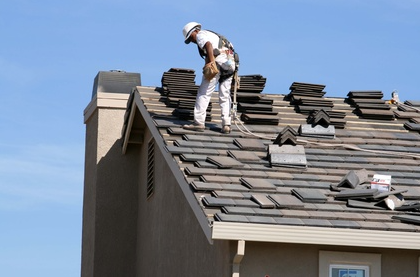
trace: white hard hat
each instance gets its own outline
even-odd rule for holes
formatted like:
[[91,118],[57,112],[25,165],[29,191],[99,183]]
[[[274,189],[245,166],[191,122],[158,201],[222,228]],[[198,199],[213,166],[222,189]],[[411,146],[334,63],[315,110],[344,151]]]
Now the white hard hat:
[[190,41],[189,38],[192,32],[197,29],[201,30],[201,24],[196,22],[190,22],[186,24],[183,29],[184,42],[187,44],[191,42]]

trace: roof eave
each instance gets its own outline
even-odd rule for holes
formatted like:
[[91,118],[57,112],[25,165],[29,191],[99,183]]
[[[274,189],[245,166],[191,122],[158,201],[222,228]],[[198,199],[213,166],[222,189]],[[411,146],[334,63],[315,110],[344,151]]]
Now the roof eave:
[[212,232],[212,240],[239,240],[263,242],[291,243],[304,244],[329,245],[341,246],[364,247],[382,248],[405,249],[420,250],[420,233],[416,232],[407,232],[385,231],[354,229],[336,228],[328,228],[303,226],[277,225],[225,222],[219,222],[215,221],[213,225]]

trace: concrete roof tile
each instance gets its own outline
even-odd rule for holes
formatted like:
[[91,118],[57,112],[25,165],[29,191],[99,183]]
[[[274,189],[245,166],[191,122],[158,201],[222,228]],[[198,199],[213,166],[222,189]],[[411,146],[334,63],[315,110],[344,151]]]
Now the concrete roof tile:
[[219,198],[239,199],[243,199],[244,198],[244,194],[238,191],[217,190],[213,190],[212,193],[213,196]]
[[195,141],[177,140],[175,142],[174,140],[174,145],[180,147],[186,147],[193,148],[200,147],[204,147],[203,143],[201,142]]
[[241,207],[227,206],[222,208],[223,212],[227,214],[248,215],[254,215],[255,213],[253,208],[247,207]]
[[251,200],[247,199],[233,199],[234,202],[236,206],[243,207],[259,208],[260,206],[259,204]]
[[390,228],[387,230],[394,231],[407,231],[414,232],[419,230],[419,227],[411,224],[408,224],[396,222],[385,222],[387,223],[383,223]]
[[254,212],[254,215],[262,216],[275,217],[273,218],[283,216],[283,213],[278,209],[269,209],[253,208]]
[[208,156],[206,160],[208,162],[215,165],[220,168],[242,168],[245,166],[242,163],[230,157],[226,156]]
[[276,188],[274,184],[265,179],[251,178],[241,178],[240,180],[243,185],[251,189],[256,189],[256,190],[260,189],[267,190],[276,190]]
[[358,221],[357,223],[359,224],[361,228],[367,229],[378,230],[389,230],[389,228],[386,224],[382,222],[368,221]]
[[304,207],[304,203],[301,201],[296,197],[292,195],[276,194],[269,194],[268,197],[276,204],[278,208],[293,208],[300,207],[300,208]]
[[259,216],[247,216],[247,218],[250,223],[265,224],[275,224],[276,222],[276,220],[275,219],[271,217]]
[[326,211],[307,211],[310,217],[310,218],[317,219],[326,219],[330,220],[334,219],[338,219],[337,215],[335,213]]
[[333,227],[333,226],[329,220],[319,219],[301,219],[305,224],[305,225],[309,226],[324,227]]
[[195,166],[199,168],[212,168],[216,169],[219,167],[215,165],[206,161],[198,161],[194,163]]
[[261,206],[259,207],[265,209],[267,208],[272,209],[276,207],[274,203],[268,198],[266,194],[261,194],[253,193],[251,197],[251,199],[255,202]]
[[338,218],[347,220],[358,221],[363,221],[367,219],[362,215],[358,213],[348,212],[334,212]]
[[202,200],[205,206],[216,207],[231,206],[235,206],[235,201],[232,199],[220,198],[205,196]]
[[392,221],[392,214],[373,213],[362,213],[364,214],[360,214],[367,220],[372,221],[377,221],[388,222]]
[[242,215],[233,215],[220,213],[216,213],[214,217],[219,221],[234,222],[249,223],[249,221],[246,216]]
[[193,181],[192,183],[191,181],[191,186],[197,191],[209,191],[218,190],[222,189],[222,185],[218,183],[209,183],[205,182]]
[[228,151],[229,156],[233,157],[234,158],[239,161],[244,162],[258,162],[260,161],[260,157],[253,152],[249,151],[231,150]]
[[268,174],[266,172],[262,171],[258,171],[242,169],[238,171],[242,172],[241,173],[242,178],[243,177],[252,178],[258,177],[256,178],[267,178],[268,176]]
[[193,148],[194,154],[211,155],[219,155],[219,153],[216,149],[206,148]]
[[[420,154],[420,133],[404,129],[404,120],[384,121],[379,119],[366,119],[353,114],[354,107],[349,106],[342,98],[332,99],[334,106],[345,113],[343,129],[335,128],[335,139],[328,139],[297,136],[297,144],[304,147],[307,168],[271,167],[267,154],[268,147],[285,127],[290,126],[296,130],[303,124],[307,124],[307,115],[297,113],[293,106],[281,95],[264,95],[264,99],[272,101],[273,112],[278,113],[281,119],[276,126],[261,123],[257,125],[245,124],[248,130],[265,137],[261,138],[245,135],[233,123],[231,134],[220,134],[219,110],[217,103],[213,103],[214,109],[210,110],[205,132],[201,133],[185,130],[180,126],[188,122],[173,116],[173,107],[165,106],[160,103],[159,110],[153,109],[154,116],[161,111],[165,118],[153,118],[167,151],[173,156],[180,169],[184,169],[184,176],[197,200],[202,200],[203,209],[210,221],[214,220],[244,223],[255,223],[334,228],[358,228],[370,230],[391,230],[405,232],[419,231],[419,226],[393,219],[392,216],[406,214],[401,211],[379,210],[358,206],[353,207],[347,206],[347,201],[334,200],[335,191],[330,190],[331,186],[339,183],[349,170],[367,169],[369,178],[376,174],[392,175],[392,186],[396,189],[409,189],[403,195],[406,200],[420,200],[420,159],[407,155],[395,155],[395,151],[413,155]],[[291,193],[291,189],[295,191],[321,192],[323,203],[304,203]],[[152,107],[151,101],[165,96],[149,89],[148,96],[142,100],[147,108]],[[353,145],[369,151],[350,149],[347,145]],[[150,93],[156,93],[156,97],[150,97]],[[217,97],[213,97],[211,101],[217,101]]]
[[252,150],[263,151],[267,148],[263,141],[258,139],[244,138],[237,138],[234,140],[234,144],[237,145],[240,149],[247,150]]
[[279,224],[284,225],[288,225],[301,226],[306,224],[300,219],[298,218],[275,218],[276,223]]
[[359,222],[348,220],[329,220],[329,221],[334,227],[347,228],[354,228],[359,229],[362,227],[357,223]]
[[310,218],[310,216],[308,212],[303,210],[286,209],[282,209],[281,212],[283,213],[284,217],[299,218]]
[[199,175],[202,181],[207,182],[212,182],[224,184],[228,184],[237,183],[239,184],[238,178],[234,178],[227,176],[220,176],[204,174],[203,175]]

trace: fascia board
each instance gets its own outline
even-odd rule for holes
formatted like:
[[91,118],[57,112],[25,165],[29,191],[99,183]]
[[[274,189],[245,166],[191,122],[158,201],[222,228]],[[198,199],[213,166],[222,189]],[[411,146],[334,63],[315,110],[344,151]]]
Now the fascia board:
[[308,244],[344,246],[363,247],[386,248],[420,250],[420,233],[416,232],[407,232],[385,231],[368,230],[335,228],[323,228],[319,227],[279,225],[255,224],[249,223],[219,222],[213,222],[212,235],[212,239],[217,240],[239,240],[265,242]]
[[130,108],[130,112],[128,120],[128,124],[126,128],[125,134],[123,138],[123,140],[122,153],[125,154],[127,149],[128,143],[130,136],[136,110],[136,103],[133,101]]
[[211,238],[211,227],[209,222],[207,218],[193,194],[182,172],[172,156],[165,148],[165,144],[159,132],[154,123],[152,118],[144,105],[142,100],[138,91],[142,89],[142,87],[136,87],[134,99],[135,104],[153,137],[155,140],[155,145],[157,145],[163,156],[172,173],[180,187],[199,223],[203,231],[209,242],[212,244],[213,242]]

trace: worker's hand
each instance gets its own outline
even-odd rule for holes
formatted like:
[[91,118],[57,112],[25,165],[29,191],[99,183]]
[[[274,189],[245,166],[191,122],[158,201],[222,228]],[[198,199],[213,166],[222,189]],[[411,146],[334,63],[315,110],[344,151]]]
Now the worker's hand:
[[209,81],[213,79],[219,72],[219,71],[215,62],[214,61],[206,64],[203,68],[203,74],[205,78]]

